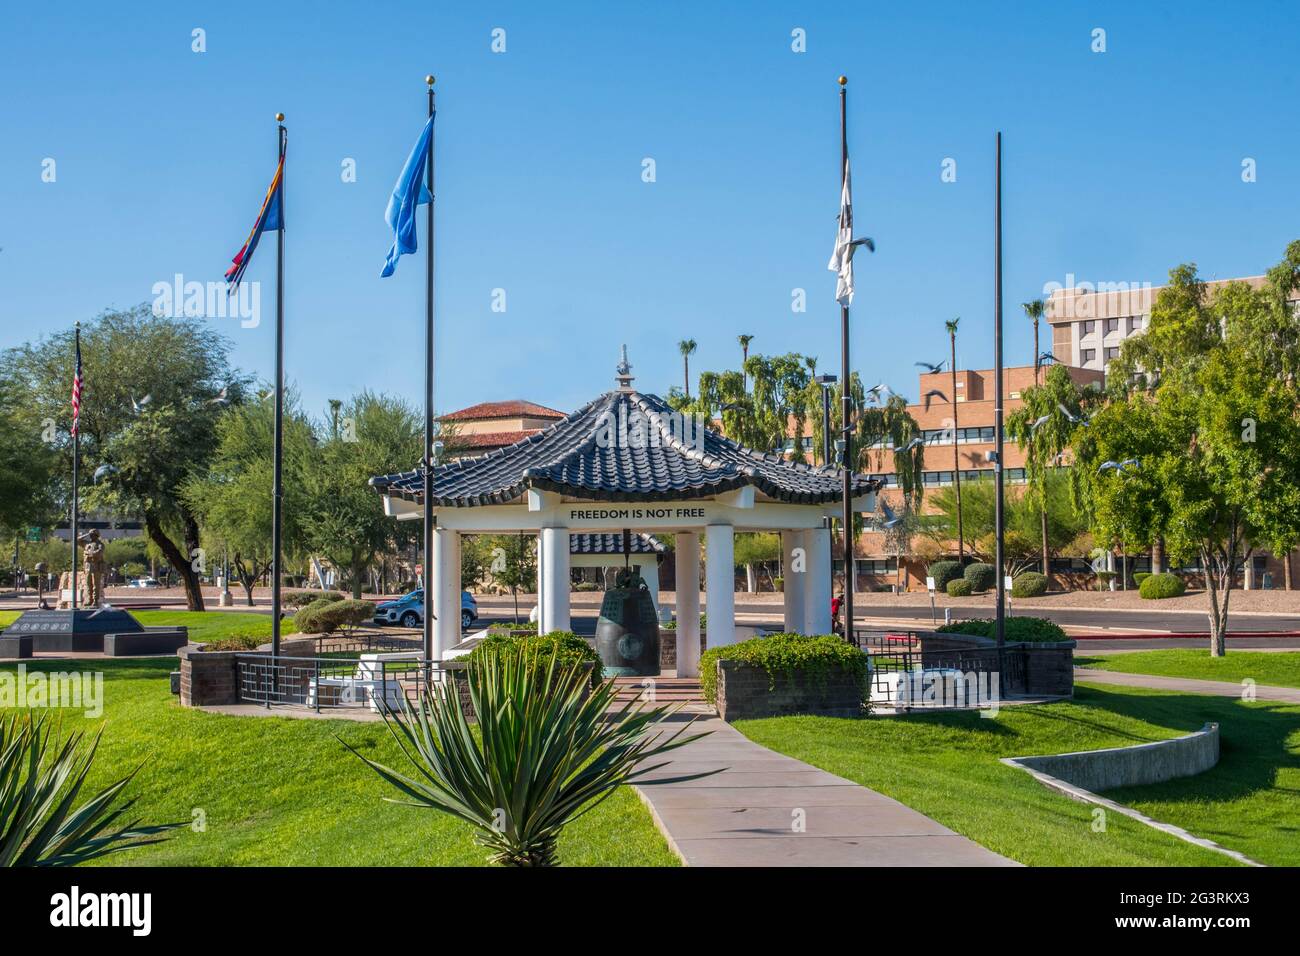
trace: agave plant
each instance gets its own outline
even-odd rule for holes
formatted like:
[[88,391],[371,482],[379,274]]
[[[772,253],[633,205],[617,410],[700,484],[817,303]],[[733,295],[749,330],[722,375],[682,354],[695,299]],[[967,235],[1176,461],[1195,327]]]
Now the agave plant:
[[[479,727],[473,732],[450,679],[425,691],[417,707],[404,700],[401,713],[384,713],[386,723],[416,773],[408,776],[352,751],[406,796],[390,802],[442,810],[474,825],[476,842],[490,850],[490,861],[515,867],[557,865],[557,841],[562,828],[604,800],[618,787],[665,765],[647,761],[706,735],[685,735],[689,722],[673,732],[651,729],[671,709],[635,706],[631,700],[611,711],[617,690],[612,680],[591,688],[586,669],[579,663],[560,661],[556,654],[524,646],[490,648],[463,672]],[[709,774],[695,774],[672,779],[695,779]]]
[[160,841],[146,838],[184,824],[171,824],[141,827],[137,821],[118,824],[134,803],[134,798],[114,808],[114,803],[139,768],[74,808],[95,756],[103,727],[83,748],[84,733],[72,733],[60,744],[45,715],[15,714],[0,723],[0,866],[70,866],[117,851]]

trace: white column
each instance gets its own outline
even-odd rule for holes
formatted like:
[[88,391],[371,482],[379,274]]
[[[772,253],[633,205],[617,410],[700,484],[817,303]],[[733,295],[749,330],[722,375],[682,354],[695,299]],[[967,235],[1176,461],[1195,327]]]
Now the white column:
[[461,560],[459,532],[443,528],[435,528],[433,535],[433,554],[429,566],[429,586],[425,596],[432,592],[433,598],[432,605],[435,618],[433,655],[436,660],[445,660],[446,653],[461,642]]
[[676,536],[676,611],[677,619],[676,642],[677,677],[699,677],[700,638],[699,627],[699,561],[700,557],[699,538],[697,532],[678,532]]
[[807,534],[799,531],[782,531],[781,535],[782,551],[782,572],[784,580],[784,593],[783,602],[784,614],[783,629],[789,633],[806,633],[805,589],[808,567],[808,553]]
[[734,531],[731,525],[709,525],[706,529],[706,584],[707,646],[711,648],[733,644],[735,639],[734,568]]
[[536,545],[536,582],[537,614],[536,626],[539,635],[544,633],[545,606],[544,599],[545,590],[544,585],[545,550],[543,535],[538,534]]
[[542,581],[543,595],[538,595],[541,602],[539,618],[542,622],[541,634],[556,630],[565,631],[571,630],[570,601],[570,549],[569,530],[565,528],[544,528],[541,533],[542,547]]
[[804,596],[805,628],[803,633],[810,635],[824,635],[832,632],[831,603],[831,592],[832,572],[830,552],[830,531],[825,528],[806,530],[804,537],[806,544],[807,569],[804,575]]

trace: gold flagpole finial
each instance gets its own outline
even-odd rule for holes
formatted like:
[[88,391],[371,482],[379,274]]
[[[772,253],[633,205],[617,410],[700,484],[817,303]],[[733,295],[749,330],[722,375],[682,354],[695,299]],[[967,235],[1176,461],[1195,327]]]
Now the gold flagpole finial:
[[425,76],[426,84],[431,87],[435,84],[435,77],[431,74]]
[[282,123],[285,119],[285,115],[281,112],[277,112],[275,116],[276,121]]
[[847,78],[844,74],[838,77],[838,82],[840,86],[845,86],[847,83]]

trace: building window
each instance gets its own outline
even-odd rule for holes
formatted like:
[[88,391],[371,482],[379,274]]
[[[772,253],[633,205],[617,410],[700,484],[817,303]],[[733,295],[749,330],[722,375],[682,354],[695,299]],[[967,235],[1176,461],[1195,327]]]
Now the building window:
[[1083,349],[1081,352],[1081,361],[1086,364],[1095,361],[1096,357],[1096,349]]
[[1106,361],[1110,361],[1119,357],[1120,349],[1117,347],[1107,347],[1104,352],[1104,354]]
[[804,451],[810,451],[813,446],[813,438],[809,436],[804,436],[801,440],[801,444]]
[[1119,318],[1108,318],[1104,320],[1104,335],[1119,331],[1120,322]]
[[1129,334],[1143,330],[1145,323],[1145,316],[1129,316],[1128,323],[1128,330]]
[[1081,323],[1082,329],[1082,335],[1086,336],[1094,333],[1096,329],[1096,324],[1095,320],[1087,320]]

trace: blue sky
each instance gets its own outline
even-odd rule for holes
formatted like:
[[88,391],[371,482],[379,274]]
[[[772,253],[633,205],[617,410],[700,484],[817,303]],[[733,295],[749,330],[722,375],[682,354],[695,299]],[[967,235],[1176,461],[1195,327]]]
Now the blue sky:
[[[960,314],[959,364],[986,367],[992,358],[992,174],[994,131],[1003,130],[1005,149],[1005,275],[1008,361],[1030,361],[1030,330],[1017,305],[1065,278],[1159,283],[1176,262],[1196,261],[1206,277],[1262,273],[1300,233],[1300,72],[1294,50],[1300,19],[1295,3],[935,3],[923,5],[816,3],[505,3],[11,4],[0,40],[0,127],[0,348],[58,330],[109,308],[150,300],[156,281],[218,279],[249,229],[274,165],[274,112],[288,114],[287,370],[312,411],[366,386],[419,400],[422,379],[423,255],[404,258],[394,279],[377,277],[391,238],[382,218],[389,191],[423,121],[425,73],[438,75],[437,390],[441,409],[516,396],[569,410],[611,386],[619,344],[627,342],[639,388],[662,392],[682,379],[677,340],[699,340],[693,369],[734,367],[742,331],[762,353],[802,351],[838,368],[838,317],[828,270],[838,203],[838,73],[847,73],[857,232],[875,237],[876,255],[859,259],[853,319],[854,367],[915,397],[915,360],[945,356],[944,319]],[[238,364],[263,376],[271,372],[273,243],[265,243],[247,276],[267,283],[264,322],[254,330],[223,318]],[[206,30],[207,53],[191,52],[192,29]],[[807,312],[791,313],[794,288],[807,290]],[[944,158],[956,159],[957,182],[940,181]],[[506,53],[492,53],[492,29],[505,29]],[[41,182],[44,158],[56,159],[57,181]],[[1258,181],[1243,183],[1241,162],[1255,159]],[[791,51],[794,29],[806,30],[806,53]],[[641,181],[644,158],[655,160],[657,182]],[[505,289],[506,312],[492,312],[493,289]],[[357,182],[341,181],[346,158],[356,160]],[[1106,52],[1092,52],[1094,28],[1105,29]]]

